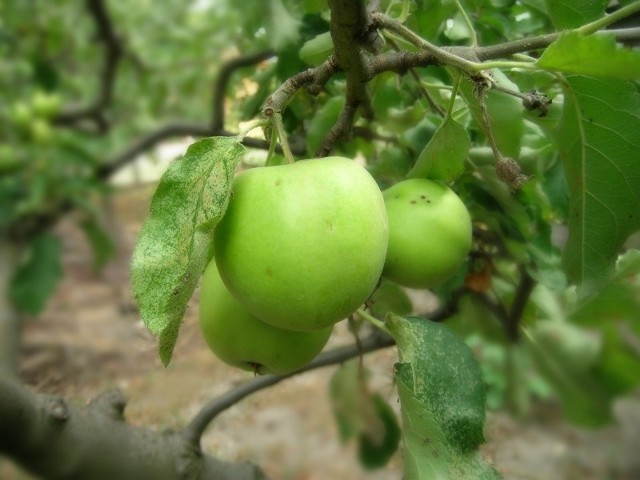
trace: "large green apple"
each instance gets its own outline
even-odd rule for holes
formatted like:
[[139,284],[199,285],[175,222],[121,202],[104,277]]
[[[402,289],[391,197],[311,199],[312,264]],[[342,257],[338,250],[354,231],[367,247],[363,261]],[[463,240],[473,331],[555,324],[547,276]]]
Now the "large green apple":
[[383,192],[389,221],[389,243],[383,276],[403,286],[417,288],[431,288],[440,284],[454,274],[466,258],[471,246],[472,234],[472,227],[469,213],[461,199],[449,188],[440,183],[425,179],[410,179],[398,183]]
[[216,230],[214,240],[214,254],[222,278],[233,295],[251,312],[264,321],[280,328],[303,331],[318,330],[345,318],[359,307],[374,290],[383,268],[388,240],[388,224],[382,195],[376,183],[366,169],[349,159],[338,157],[302,160],[293,164],[251,169],[237,176],[234,181],[228,209]]
[[331,334],[332,326],[314,332],[299,332],[281,329],[263,322],[247,311],[227,290],[219,275],[215,261],[211,261],[206,269],[203,278],[200,299],[200,324],[203,335],[209,347],[217,357],[228,364],[260,374],[272,373],[277,374],[285,374],[303,367],[321,351]]

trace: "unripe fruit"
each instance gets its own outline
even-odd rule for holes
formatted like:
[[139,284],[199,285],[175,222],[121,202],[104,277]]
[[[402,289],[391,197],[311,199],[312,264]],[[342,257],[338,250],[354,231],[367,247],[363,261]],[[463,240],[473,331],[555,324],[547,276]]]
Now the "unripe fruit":
[[214,235],[215,258],[222,278],[232,294],[251,312],[264,321],[280,328],[303,331],[316,330],[329,326],[355,311],[368,297],[376,286],[384,264],[388,238],[387,218],[381,193],[375,181],[365,169],[351,160],[339,156],[320,159],[304,160],[288,165],[257,168],[244,172],[235,179],[228,208]]
[[389,221],[389,243],[383,276],[403,286],[417,288],[431,288],[440,284],[452,276],[462,264],[466,258],[471,246],[472,236],[472,227],[469,214],[464,204],[452,190],[440,183],[425,179],[410,179],[398,183],[383,192]]
[[321,351],[331,334],[332,326],[322,330],[310,332],[296,332],[277,328],[263,322],[248,312],[227,290],[220,277],[214,260],[206,268],[203,278],[200,299],[200,324],[203,335],[209,347],[217,357],[228,364],[260,374],[272,373],[277,374],[285,374],[305,366]]

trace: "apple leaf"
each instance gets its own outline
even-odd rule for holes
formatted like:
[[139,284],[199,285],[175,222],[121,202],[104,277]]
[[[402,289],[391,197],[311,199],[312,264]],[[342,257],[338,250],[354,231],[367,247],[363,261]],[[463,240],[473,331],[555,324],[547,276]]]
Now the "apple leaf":
[[403,423],[405,478],[409,480],[444,478],[455,480],[470,479],[499,479],[500,475],[478,455],[477,449],[484,440],[483,431],[485,416],[485,388],[480,367],[471,351],[459,337],[444,325],[418,317],[401,317],[391,314],[387,318],[387,325],[396,342],[400,360],[395,366],[395,377],[400,398]]
[[316,36],[313,38],[305,42],[301,48],[299,53],[301,60],[312,66],[317,66],[321,64],[330,56],[334,49],[330,32],[326,32]]
[[306,143],[307,151],[313,153],[319,148],[327,133],[336,122],[344,105],[345,100],[343,96],[336,96],[329,99],[321,108],[317,110],[315,114],[309,123],[306,138]]
[[[524,132],[523,107],[520,100],[515,97],[490,88],[486,93],[485,99],[490,128],[500,152],[506,156],[515,158],[519,157],[522,136]],[[482,114],[480,105],[473,92],[474,86],[472,81],[465,78],[461,83],[460,90],[468,105],[475,121],[487,133],[481,120]],[[500,70],[494,69],[491,74],[495,81],[504,87],[519,92],[518,86],[507,78]]]
[[569,235],[564,254],[565,269],[570,280],[582,286],[582,293],[586,293],[605,283],[612,272],[619,249],[631,233],[640,229],[640,167],[637,154],[640,143],[640,95],[632,82],[611,80],[605,81],[583,76],[570,76],[566,78],[565,95],[565,108],[555,136],[570,191]]
[[640,250],[630,250],[620,257],[617,263],[616,273],[608,284],[594,295],[584,300],[571,315],[571,320],[576,324],[598,331],[602,339],[602,346],[595,373],[604,389],[616,395],[624,394],[636,388],[640,383],[640,323],[638,316],[640,304]]
[[625,48],[617,44],[614,35],[598,35],[584,36],[577,32],[567,32],[561,36],[546,49],[536,64],[545,69],[598,77],[614,78],[622,80],[640,79],[640,51]]
[[441,180],[447,182],[454,180],[464,171],[464,164],[469,151],[470,143],[469,137],[463,125],[448,117],[438,128],[419,156],[408,177],[413,178],[418,177]]
[[183,157],[173,162],[162,177],[152,200],[150,214],[143,226],[133,254],[131,270],[132,284],[143,322],[152,333],[160,337],[159,352],[165,367],[170,361],[184,313],[208,258],[208,252],[215,228],[226,209],[235,168],[244,151],[243,147],[236,138],[224,137],[213,137],[201,140],[191,145]]
[[89,218],[81,223],[80,225],[93,251],[93,270],[97,272],[101,270],[109,259],[116,253],[116,246],[113,240],[95,218]]
[[598,339],[583,329],[569,323],[558,321],[542,321],[531,329],[526,336],[529,350],[538,370],[545,380],[551,384],[560,397],[566,417],[573,423],[587,427],[595,427],[603,425],[611,421],[612,395],[603,389],[595,374],[600,345]]
[[578,27],[604,16],[606,6],[609,4],[608,0],[545,0],[547,7],[547,11],[556,28],[560,30],[563,29]]
[[16,308],[22,312],[35,316],[41,313],[45,306],[47,301],[53,293],[63,273],[60,261],[61,251],[61,243],[59,238],[49,233],[44,233],[35,238],[27,248],[24,261],[19,265],[14,274],[9,289],[9,296]]

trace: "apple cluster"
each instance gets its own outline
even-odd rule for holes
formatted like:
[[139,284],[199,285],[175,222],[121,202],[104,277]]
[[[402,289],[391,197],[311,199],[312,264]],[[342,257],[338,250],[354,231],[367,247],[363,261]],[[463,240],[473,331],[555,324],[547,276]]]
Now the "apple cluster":
[[382,275],[402,286],[431,288],[450,277],[464,261],[471,245],[471,222],[465,206],[455,193],[442,184],[424,179],[406,180],[391,187],[383,193],[367,170],[350,159],[340,157],[300,160],[294,164],[250,169],[235,177],[227,211],[216,229],[213,248],[214,257],[205,270],[201,292],[200,321],[204,337],[211,350],[226,363],[261,374],[266,373],[284,374],[303,367],[320,352],[330,337],[333,325],[354,312],[372,295]]

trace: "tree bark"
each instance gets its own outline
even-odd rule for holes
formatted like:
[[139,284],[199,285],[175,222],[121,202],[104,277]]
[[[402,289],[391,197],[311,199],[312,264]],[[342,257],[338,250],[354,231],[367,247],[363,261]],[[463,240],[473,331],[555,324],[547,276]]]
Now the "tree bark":
[[4,454],[30,472],[44,479],[59,480],[138,480],[142,479],[171,480],[262,480],[266,478],[259,468],[251,464],[226,462],[205,455],[180,432],[167,431],[159,432],[125,423],[123,412],[126,402],[124,396],[118,391],[107,391],[82,408],[78,408],[55,396],[32,394],[9,376],[0,375],[0,454]]

